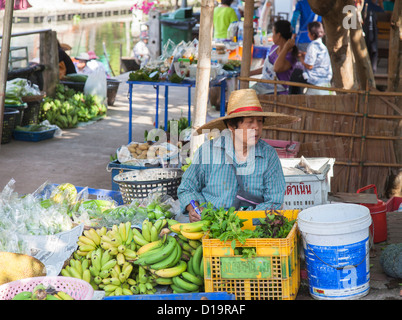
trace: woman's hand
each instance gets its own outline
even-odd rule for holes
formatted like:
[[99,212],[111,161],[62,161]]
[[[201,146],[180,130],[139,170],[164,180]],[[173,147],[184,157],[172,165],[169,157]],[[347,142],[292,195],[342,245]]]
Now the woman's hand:
[[[194,222],[202,220],[201,219],[201,217],[195,210],[190,203],[186,208],[189,213],[189,218],[190,222]],[[202,207],[198,207],[201,212],[202,212],[203,208]]]
[[287,40],[284,46],[284,49],[286,53],[290,52],[293,48],[295,45],[295,39],[293,38],[291,38]]

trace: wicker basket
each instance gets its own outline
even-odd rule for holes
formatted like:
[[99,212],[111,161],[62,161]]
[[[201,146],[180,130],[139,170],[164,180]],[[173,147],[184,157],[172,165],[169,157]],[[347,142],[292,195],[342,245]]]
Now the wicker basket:
[[18,280],[7,283],[0,286],[0,300],[10,300],[17,294],[21,292],[28,291],[32,291],[37,285],[42,284],[45,286],[50,286],[54,287],[56,291],[62,291],[68,294],[76,300],[91,300],[93,296],[94,291],[91,285],[87,282],[83,280],[75,278],[70,277],[58,276],[44,276],[42,277],[35,277]]
[[118,184],[124,203],[131,203],[133,200],[138,199],[146,198],[151,191],[152,190],[157,188],[162,192],[170,196],[176,200],[177,198],[177,189],[181,182],[181,178],[183,173],[181,169],[157,168],[159,169],[134,170],[121,173],[113,177],[113,181]]
[[22,101],[24,102],[41,101],[43,100],[46,95],[46,93],[42,91],[40,95],[30,95],[21,97]]

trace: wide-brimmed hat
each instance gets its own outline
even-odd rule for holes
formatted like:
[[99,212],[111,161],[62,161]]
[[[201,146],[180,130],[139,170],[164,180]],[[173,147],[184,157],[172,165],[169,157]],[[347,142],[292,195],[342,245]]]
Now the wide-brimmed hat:
[[89,61],[90,59],[89,54],[86,52],[82,52],[76,57],[74,58],[78,60],[82,60]]
[[301,120],[298,117],[274,112],[264,112],[257,95],[255,89],[239,89],[232,92],[229,98],[227,111],[227,115],[210,121],[197,129],[197,133],[201,134],[204,129],[212,130],[213,129],[223,130],[227,128],[224,120],[240,117],[253,117],[260,116],[264,117],[264,126],[289,124]]

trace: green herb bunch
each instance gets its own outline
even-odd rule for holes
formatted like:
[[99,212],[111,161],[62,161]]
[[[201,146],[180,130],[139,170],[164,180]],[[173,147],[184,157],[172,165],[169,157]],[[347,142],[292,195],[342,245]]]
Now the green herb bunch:
[[272,211],[266,210],[265,212],[266,218],[258,218],[261,224],[257,225],[255,229],[253,234],[253,238],[286,238],[293,226],[295,220],[290,221],[283,215],[278,211],[270,210]]

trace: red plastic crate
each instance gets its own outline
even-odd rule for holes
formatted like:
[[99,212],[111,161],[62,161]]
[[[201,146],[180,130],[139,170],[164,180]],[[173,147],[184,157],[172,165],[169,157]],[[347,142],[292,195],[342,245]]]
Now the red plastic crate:
[[273,147],[274,147],[278,154],[279,158],[294,158],[296,157],[300,147],[300,143],[295,141],[277,140],[265,139],[261,139],[263,140]]
[[395,197],[395,196],[391,198],[386,202],[387,212],[392,212],[397,211],[399,207],[402,202],[402,197]]

